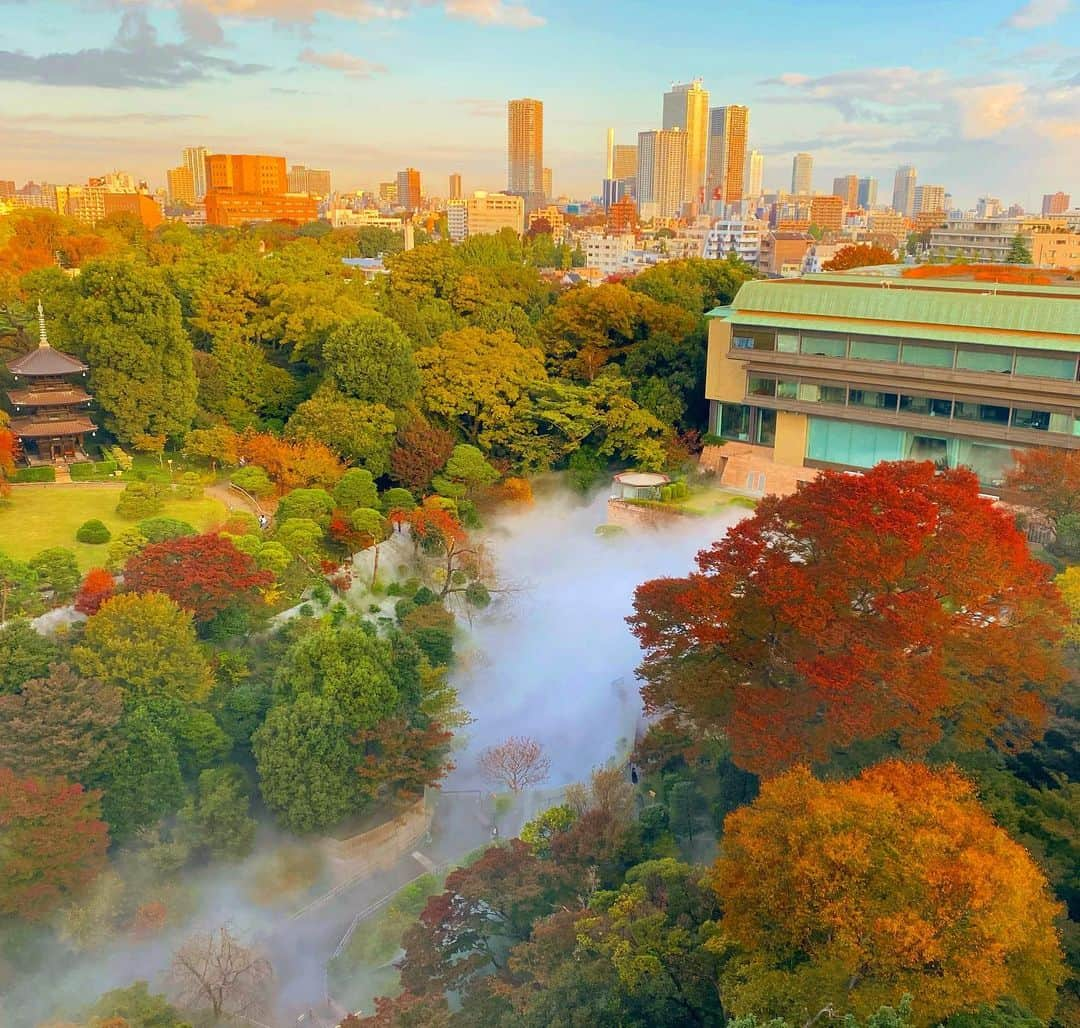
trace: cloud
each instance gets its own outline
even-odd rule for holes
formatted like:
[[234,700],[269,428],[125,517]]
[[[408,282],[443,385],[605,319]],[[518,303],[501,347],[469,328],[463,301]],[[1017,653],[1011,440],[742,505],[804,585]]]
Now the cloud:
[[112,46],[32,56],[21,51],[0,51],[0,81],[17,81],[45,85],[125,89],[132,88],[165,89],[222,75],[247,75],[266,70],[264,65],[238,62],[208,54],[198,43],[190,38],[179,44],[159,43],[156,30],[150,23],[144,11],[132,8],[124,13]]
[[504,25],[517,28],[531,28],[545,25],[545,19],[535,14],[522,4],[506,3],[501,0],[446,0],[445,7],[446,13],[452,17],[474,21],[484,24]]
[[959,127],[964,139],[985,139],[999,134],[1020,121],[1025,114],[1026,87],[1018,81],[958,88],[951,93],[959,113]]
[[501,118],[506,116],[507,108],[505,101],[476,98],[461,98],[455,102],[460,106],[464,107],[470,116],[485,118]]
[[299,60],[304,63],[318,67],[341,72],[348,77],[356,79],[369,79],[388,72],[388,68],[384,65],[338,50],[318,53],[309,47],[300,53]]
[[506,0],[177,0],[185,6],[201,8],[213,17],[222,17],[270,20],[280,24],[296,24],[311,23],[319,14],[361,22],[404,19],[419,8],[440,7],[450,17],[479,23],[525,29],[545,25],[545,19],[531,11],[526,5]]
[[1006,26],[1019,30],[1028,30],[1051,25],[1066,13],[1071,8],[1071,0],[1031,0],[1020,8],[1004,21]]

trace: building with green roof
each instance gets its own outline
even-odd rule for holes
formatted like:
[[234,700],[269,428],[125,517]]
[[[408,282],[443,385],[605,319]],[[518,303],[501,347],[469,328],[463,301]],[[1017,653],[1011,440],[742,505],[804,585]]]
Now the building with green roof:
[[731,305],[711,311],[706,395],[710,401],[710,431],[726,443],[709,457],[723,467],[724,483],[756,491],[786,492],[821,468],[866,468],[882,460],[932,460],[943,466],[972,468],[989,491],[1000,486],[1015,449],[1040,445],[1080,449],[1080,284],[1034,285],[999,284],[967,279],[905,279],[892,268],[878,273],[820,274],[792,280],[756,280],[744,284]]

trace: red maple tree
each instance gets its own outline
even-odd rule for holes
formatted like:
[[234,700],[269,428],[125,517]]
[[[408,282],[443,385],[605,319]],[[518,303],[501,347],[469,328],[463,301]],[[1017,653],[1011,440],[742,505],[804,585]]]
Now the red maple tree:
[[10,492],[10,481],[14,471],[15,435],[9,430],[0,426],[0,496],[7,496]]
[[0,914],[16,916],[26,920],[40,920],[66,899],[78,895],[105,866],[108,840],[106,824],[99,818],[99,794],[62,779],[20,779],[8,768],[0,767],[0,836],[5,840],[0,855]]
[[151,592],[163,593],[192,614],[196,622],[207,622],[226,609],[236,606],[253,606],[260,602],[259,589],[273,585],[273,574],[258,569],[252,557],[240,551],[227,538],[212,533],[177,538],[149,545],[129,559],[124,570],[124,584],[129,590],[142,593]]
[[444,467],[453,450],[454,438],[450,432],[432,426],[423,420],[416,420],[399,432],[395,445],[390,454],[391,473],[394,479],[406,487],[417,492],[426,489],[434,475]]
[[1035,447],[1013,452],[1014,465],[1006,475],[1006,486],[1023,494],[1024,502],[1055,523],[1064,515],[1080,513],[1080,451],[1055,448]]
[[75,610],[88,616],[95,614],[104,602],[113,596],[116,590],[116,582],[112,574],[104,568],[92,568],[85,577],[75,598],[74,604]]
[[963,744],[994,742],[1007,746],[1032,738],[1045,720],[1044,694],[1060,685],[1062,672],[1057,646],[1066,617],[1046,566],[1033,558],[1010,516],[980,495],[976,476],[965,470],[938,472],[931,463],[883,463],[861,475],[827,472],[789,497],[765,497],[754,516],[731,528],[725,538],[697,555],[698,572],[684,578],[660,578],[638,587],[631,624],[647,655],[640,669],[647,708],[686,715],[701,729],[719,729],[729,735],[736,763],[752,772],[772,773],[798,762],[822,760],[856,741],[895,736],[908,751],[924,751],[946,728]]

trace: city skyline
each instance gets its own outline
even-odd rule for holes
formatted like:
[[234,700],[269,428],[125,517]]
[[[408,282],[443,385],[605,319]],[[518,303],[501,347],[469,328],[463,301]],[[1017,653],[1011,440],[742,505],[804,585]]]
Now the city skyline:
[[[831,47],[819,53],[823,13],[786,2],[768,5],[786,30],[718,59],[710,33],[687,39],[647,4],[628,3],[616,27],[599,12],[539,1],[528,6],[494,0],[451,0],[434,4],[337,2],[194,0],[178,7],[126,4],[121,10],[45,0],[11,18],[0,69],[7,102],[0,124],[6,145],[4,176],[74,183],[119,167],[162,187],[181,147],[202,145],[220,152],[283,153],[291,163],[331,169],[341,188],[374,187],[404,166],[416,166],[430,183],[460,171],[468,190],[505,188],[505,102],[514,96],[533,96],[545,102],[545,166],[553,168],[561,194],[595,196],[603,175],[602,143],[609,124],[622,146],[663,125],[662,97],[674,83],[701,77],[712,106],[744,104],[753,110],[750,146],[765,156],[765,189],[783,187],[783,169],[800,150],[813,154],[816,189],[851,172],[889,182],[898,164],[913,164],[927,181],[946,183],[962,207],[988,192],[1037,210],[1043,193],[1070,188],[1066,170],[1080,161],[1080,10],[1066,0],[999,0],[934,7],[917,0],[902,11],[851,11],[828,23]],[[582,53],[585,65],[534,60],[546,45]],[[725,35],[761,31],[750,12],[725,19]],[[656,55],[647,74],[617,55],[627,47]],[[916,12],[923,7],[935,14],[935,45],[926,43]],[[483,66],[460,59],[469,53],[484,56]]]

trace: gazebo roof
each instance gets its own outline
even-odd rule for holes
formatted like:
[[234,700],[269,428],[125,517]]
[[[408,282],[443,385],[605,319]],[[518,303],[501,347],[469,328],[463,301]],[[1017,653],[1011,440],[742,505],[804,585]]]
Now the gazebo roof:
[[614,480],[622,485],[641,488],[662,486],[670,483],[670,479],[667,475],[660,473],[633,471],[626,471],[615,475]]

